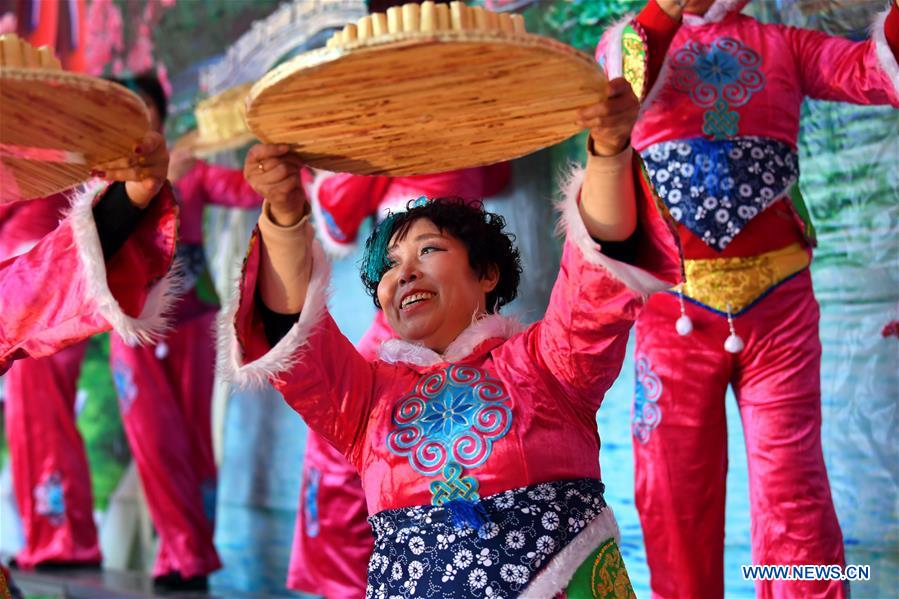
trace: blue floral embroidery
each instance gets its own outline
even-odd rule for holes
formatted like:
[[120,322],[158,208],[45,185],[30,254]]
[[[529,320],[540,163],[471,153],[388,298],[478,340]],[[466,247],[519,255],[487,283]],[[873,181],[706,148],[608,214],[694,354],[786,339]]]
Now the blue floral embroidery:
[[675,53],[672,60],[672,83],[675,89],[688,93],[695,104],[705,109],[702,132],[714,139],[725,139],[736,135],[739,128],[739,114],[731,109],[747,104],[753,94],[765,87],[765,78],[760,69],[761,61],[760,55],[733,38],[721,37],[708,45],[693,41],[687,42],[684,47]]
[[477,368],[454,365],[422,377],[412,392],[399,400],[394,409],[392,419],[396,428],[387,435],[387,448],[394,454],[407,457],[413,470],[425,476],[444,475],[446,482],[438,481],[431,485],[433,504],[438,505],[456,498],[471,500],[477,499],[477,482],[473,477],[461,476],[462,468],[474,468],[483,464],[492,452],[493,443],[505,436],[511,426],[512,416],[508,394],[500,381],[492,378]]
[[783,142],[759,137],[741,137],[724,140],[711,140],[699,138],[661,142],[648,147],[641,153],[654,188],[667,206],[672,217],[685,226],[712,248],[721,251],[743,230],[747,223],[758,215],[779,198],[784,196],[799,178],[798,160],[795,150]]
[[636,382],[634,406],[632,422],[632,432],[636,440],[642,444],[646,444],[650,438],[652,430],[659,425],[662,414],[657,402],[661,395],[663,388],[659,377],[653,372],[649,360],[645,357],[638,357],[636,363]]
[[132,369],[123,361],[117,358],[112,365],[112,374],[122,413],[127,412],[136,397],[137,389],[134,383]]
[[53,472],[44,478],[44,480],[34,488],[33,495],[36,506],[36,512],[40,515],[46,517],[52,525],[59,526],[65,521],[65,502],[64,493],[62,485],[62,475],[58,472]]
[[320,531],[318,497],[321,475],[319,470],[315,468],[308,468],[304,497],[304,502],[305,530],[307,537],[317,537]]
[[531,581],[551,563],[606,509],[602,483],[594,479],[574,479],[539,484],[505,491],[480,500],[479,505],[488,515],[488,521],[478,528],[461,530],[455,528],[450,510],[437,506],[418,506],[382,511],[369,518],[375,541],[369,564],[366,598],[438,599],[443,598],[487,597],[494,599],[518,597]]
[[214,522],[215,520],[217,497],[217,482],[215,478],[205,479],[201,484],[200,488],[203,505],[204,514],[209,522]]

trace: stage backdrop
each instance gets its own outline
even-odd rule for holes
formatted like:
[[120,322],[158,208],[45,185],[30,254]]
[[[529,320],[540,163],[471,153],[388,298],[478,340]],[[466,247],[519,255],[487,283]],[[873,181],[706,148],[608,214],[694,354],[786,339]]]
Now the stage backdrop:
[[[858,108],[822,102],[807,102],[803,109],[801,186],[818,230],[819,246],[812,269],[822,310],[823,374],[823,443],[836,505],[846,541],[848,563],[872,564],[872,582],[853,585],[854,597],[890,597],[899,586],[899,461],[896,448],[899,347],[896,340],[880,338],[880,328],[899,315],[899,112],[886,108]],[[142,2],[123,0],[0,0],[0,30],[16,30],[42,43],[59,44],[70,66],[99,74],[155,69],[172,87],[174,113],[169,132],[174,135],[191,126],[191,111],[197,100],[253,74],[260,65],[290,54],[290,43],[258,34],[249,45],[265,55],[248,68],[225,50],[251,29],[252,21],[314,6],[327,10],[364,10],[363,0],[149,0]],[[273,392],[259,394],[237,393],[219,402],[219,454],[222,458],[216,539],[226,567],[212,579],[215,586],[282,595],[305,439],[303,423]],[[547,227],[554,175],[569,161],[582,159],[583,135],[515,164],[513,189],[490,206],[508,215],[523,247],[529,275],[523,294],[510,309],[528,322],[540,316],[558,261],[558,244]],[[648,596],[648,574],[634,501],[630,426],[634,372],[630,356],[620,378],[607,396],[597,422],[603,439],[602,463],[608,498],[620,521],[624,554],[638,596]],[[117,483],[129,462],[106,365],[106,342],[94,341],[80,383],[86,400],[79,423],[86,436],[100,511],[106,506],[115,487],[124,498],[132,477]],[[530,30],[550,35],[591,53],[604,26],[643,5],[642,0],[481,0],[494,9],[523,11]],[[750,563],[747,478],[742,429],[732,396],[727,399],[730,440],[726,543],[726,587],[728,597],[752,597],[754,587],[740,578],[739,564]],[[786,23],[859,39],[883,0],[753,0],[748,8],[765,21]],[[239,263],[254,215],[213,209],[208,216],[209,246],[223,289]],[[357,281],[357,253],[335,264],[333,312],[340,325],[354,341],[365,329],[373,312]],[[239,152],[217,158],[237,167]],[[4,543],[13,525],[4,509]],[[137,555],[130,564],[146,563],[147,555]],[[307,30],[301,45],[316,42]]]

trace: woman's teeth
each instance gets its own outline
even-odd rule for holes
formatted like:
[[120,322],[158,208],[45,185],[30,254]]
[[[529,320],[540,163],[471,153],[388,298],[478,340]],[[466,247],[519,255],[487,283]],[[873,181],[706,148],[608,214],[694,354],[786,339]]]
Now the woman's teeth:
[[402,301],[401,308],[405,308],[415,303],[429,299],[435,296],[436,294],[428,292],[422,292],[420,293],[416,293],[406,297]]

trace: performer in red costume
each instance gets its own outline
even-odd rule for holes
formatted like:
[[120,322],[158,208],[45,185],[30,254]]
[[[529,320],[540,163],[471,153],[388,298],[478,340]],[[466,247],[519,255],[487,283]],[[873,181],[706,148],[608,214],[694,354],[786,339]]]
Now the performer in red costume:
[[[8,369],[14,360],[22,359],[8,374],[6,382],[6,422],[14,473],[41,469],[44,456],[76,471],[84,458],[84,448],[71,420],[72,402],[60,394],[69,387],[56,374],[68,375],[72,361],[84,353],[80,342],[91,335],[112,328],[133,343],[146,342],[160,336],[166,325],[165,317],[172,305],[174,285],[170,271],[174,255],[178,212],[171,189],[163,184],[169,160],[162,136],[153,131],[140,143],[133,158],[137,168],[113,162],[103,174],[108,180],[129,182],[112,184],[99,194],[88,191],[75,194],[68,216],[59,224],[58,212],[65,200],[58,197],[6,206],[0,209],[3,251],[8,257],[0,263],[0,374]],[[57,551],[58,559],[48,561],[60,565],[96,564],[99,559],[93,527],[89,484],[78,487],[61,480],[50,471],[38,486],[16,492],[26,531],[47,551]],[[56,421],[37,421],[38,429],[28,431],[40,435],[31,445],[19,445],[21,430],[14,427],[32,414],[59,409],[64,417]],[[25,398],[19,376],[19,367],[40,373],[43,378],[32,381]],[[67,500],[84,498],[86,493],[89,507],[86,511],[73,510],[66,519]],[[41,553],[29,544],[20,555],[25,565],[35,565],[26,560]],[[34,527],[37,519],[54,520],[59,524],[55,530]],[[36,241],[39,232],[56,229]],[[74,378],[69,396],[74,398]]]
[[[313,430],[309,429],[303,468],[303,478],[296,527],[287,580],[288,588],[337,598],[364,597],[368,564],[374,543],[360,478],[354,466],[326,440]],[[338,173],[304,171],[305,188],[316,216],[316,229],[326,248],[338,255],[346,254],[354,245],[363,219],[383,217],[391,210],[402,209],[408,199],[424,195],[436,197],[456,194],[468,199],[483,199],[500,193],[508,183],[511,169],[508,162],[490,166],[429,175],[406,177],[362,176]],[[380,310],[374,321],[357,346],[360,353],[374,359],[382,342],[394,336]]]
[[[654,187],[676,222],[685,260],[685,283],[679,292],[652,296],[636,325],[637,380],[633,418],[637,504],[643,527],[654,597],[720,597],[724,594],[723,560],[727,437],[724,398],[728,384],[734,388],[742,417],[749,466],[753,562],[760,564],[843,564],[843,541],[832,500],[821,448],[821,422],[819,314],[808,269],[815,236],[799,191],[797,141],[803,97],[899,107],[899,9],[894,2],[875,19],[870,40],[859,42],[780,25],[766,25],[739,13],[748,0],[650,0],[640,15],[607,31],[600,43],[596,57],[612,77],[623,73],[645,99],[631,142],[642,155]],[[847,591],[842,581],[792,582],[764,581],[756,583],[759,597],[843,597]]]
[[267,198],[257,233],[252,237],[237,301],[224,316],[222,365],[235,381],[252,384],[270,381],[315,429],[334,445],[359,469],[376,538],[368,574],[368,590],[382,595],[419,596],[437,588],[446,596],[492,594],[550,597],[563,590],[599,590],[614,596],[629,596],[630,586],[614,540],[617,534],[613,516],[602,500],[595,415],[604,391],[618,374],[630,325],[648,295],[677,279],[678,270],[671,232],[656,211],[644,179],[633,168],[628,139],[639,105],[626,82],[617,80],[604,107],[610,117],[604,125],[591,126],[591,137],[607,143],[590,156],[582,195],[579,178],[569,187],[563,210],[566,241],[561,267],[545,317],[528,328],[495,313],[515,296],[521,269],[502,219],[460,199],[419,199],[383,222],[368,240],[361,278],[399,338],[380,345],[378,360],[367,362],[339,332],[326,307],[328,264],[308,225],[306,201],[285,146],[256,146],[249,152],[244,173]]
[[[167,333],[154,337],[155,345],[138,346],[133,336],[113,335],[109,352],[125,429],[160,540],[154,574],[158,588],[206,589],[206,575],[221,566],[212,542],[216,476],[210,429],[214,352],[211,331],[218,303],[206,266],[202,245],[202,211],[207,202],[250,208],[262,201],[247,185],[239,171],[215,167],[180,156],[168,166],[181,214],[177,252],[180,300],[173,311]],[[10,372],[7,385],[8,427],[13,465],[13,479],[26,531],[26,546],[16,559],[22,567],[57,564],[99,563],[100,555],[92,514],[93,508],[86,457],[73,418],[75,386],[84,350],[83,344],[42,360],[25,361]],[[154,130],[161,131],[168,106],[160,84],[151,76],[122,81],[146,100]],[[42,204],[44,219],[29,218],[32,239],[40,238],[45,231],[36,230],[37,224],[54,225],[52,200]],[[35,385],[37,380],[54,382],[49,385]],[[22,232],[29,226],[10,224]],[[17,455],[28,455],[28,460],[16,460]],[[56,433],[63,422],[63,434]]]
[[[203,209],[208,203],[247,209],[259,206],[262,200],[245,182],[240,171],[207,164],[175,150],[169,173],[181,211],[177,256],[184,294],[173,315],[171,331],[154,347],[134,347],[114,335],[111,341],[110,357],[125,428],[140,475],[153,521],[161,540],[153,572],[157,588],[207,589],[207,575],[221,566],[213,541],[216,494],[216,475],[211,432],[211,415],[215,354],[212,330],[219,303],[206,262],[202,233]],[[159,118],[160,128],[168,112],[163,91],[155,77],[145,76],[122,82],[139,93]]]

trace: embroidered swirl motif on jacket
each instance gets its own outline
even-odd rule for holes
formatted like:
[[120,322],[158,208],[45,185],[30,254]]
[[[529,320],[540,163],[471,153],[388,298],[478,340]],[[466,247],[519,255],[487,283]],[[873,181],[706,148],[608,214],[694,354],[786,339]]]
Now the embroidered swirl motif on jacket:
[[689,94],[691,99],[696,105],[707,109],[704,114],[703,133],[717,140],[735,136],[739,129],[739,114],[732,109],[747,104],[753,94],[765,87],[765,75],[760,71],[761,59],[760,55],[734,38],[724,37],[715,40],[709,45],[690,40],[674,54],[672,61],[672,82],[675,89]]
[[387,447],[394,454],[408,457],[410,465],[416,472],[429,477],[443,474],[445,481],[435,481],[431,486],[433,505],[439,505],[457,498],[476,500],[478,483],[472,476],[461,476],[463,468],[474,468],[483,464],[491,454],[494,442],[506,435],[512,424],[512,412],[508,404],[509,396],[501,382],[477,368],[452,365],[422,377],[413,391],[401,399],[394,408],[392,421],[396,428],[387,435]]
[[652,430],[658,426],[662,418],[661,410],[657,404],[663,389],[661,381],[652,369],[650,362],[646,357],[641,356],[636,359],[636,381],[635,396],[632,423],[632,432],[636,440],[642,444],[646,444],[650,438]]

